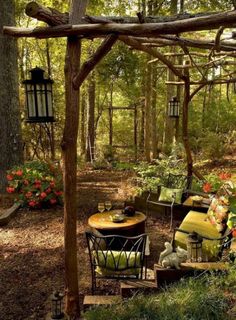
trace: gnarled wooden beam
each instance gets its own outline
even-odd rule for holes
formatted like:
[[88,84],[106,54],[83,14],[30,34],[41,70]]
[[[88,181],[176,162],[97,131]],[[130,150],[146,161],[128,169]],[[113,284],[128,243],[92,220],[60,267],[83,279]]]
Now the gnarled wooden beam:
[[69,20],[69,14],[67,13],[62,13],[57,10],[53,8],[47,7],[40,5],[36,2],[32,1],[33,2],[29,2],[26,6],[25,13],[29,16],[45,22],[50,26],[54,26],[64,24],[68,24]]
[[228,12],[220,13],[204,16],[169,22],[161,23],[126,24],[111,23],[103,24],[90,24],[68,25],[62,25],[53,27],[41,28],[20,28],[4,27],[3,30],[5,34],[17,37],[34,37],[38,38],[61,37],[66,37],[75,35],[83,37],[98,37],[113,33],[121,35],[141,37],[157,37],[163,34],[175,34],[179,33],[212,29],[216,29],[222,26],[227,27],[233,27],[236,23],[236,11],[230,11]]
[[73,80],[73,85],[75,89],[78,89],[82,84],[85,79],[88,75],[94,68],[102,59],[112,48],[113,44],[117,41],[118,37],[117,35],[109,35],[102,43],[97,49],[95,53],[83,64],[79,72]]

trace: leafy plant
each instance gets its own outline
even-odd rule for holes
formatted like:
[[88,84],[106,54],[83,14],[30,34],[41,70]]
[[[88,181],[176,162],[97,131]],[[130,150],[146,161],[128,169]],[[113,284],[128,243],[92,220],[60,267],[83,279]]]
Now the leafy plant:
[[155,190],[159,184],[165,184],[166,179],[169,173],[176,174],[183,174],[186,170],[186,165],[183,159],[179,159],[174,156],[170,156],[162,155],[162,158],[154,161],[151,164],[143,162],[135,167],[134,168],[138,176],[137,180],[138,188],[138,192],[142,192],[148,190]]
[[62,197],[63,193],[62,176],[61,170],[56,166],[50,163],[35,161],[18,166],[15,166],[7,172],[7,177],[8,183],[7,192],[10,193],[16,194],[16,201],[20,203],[24,207],[36,208],[49,207],[54,205],[63,203]]

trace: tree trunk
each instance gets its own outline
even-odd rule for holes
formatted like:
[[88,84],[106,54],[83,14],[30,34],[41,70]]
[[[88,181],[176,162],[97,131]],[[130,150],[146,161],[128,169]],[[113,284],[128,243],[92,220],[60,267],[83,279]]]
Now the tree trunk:
[[[76,235],[77,219],[76,194],[77,159],[77,143],[79,116],[79,90],[76,91],[73,86],[73,79],[78,72],[80,67],[81,43],[77,37],[69,37],[67,40],[67,47],[65,63],[65,82],[66,108],[65,123],[62,144],[62,151],[64,166],[63,178],[64,182],[64,234],[65,256],[65,280],[66,302],[66,312],[69,316],[70,319],[78,319],[80,314],[79,301],[78,275],[77,260],[77,239]],[[72,3],[70,13],[70,23],[80,23],[86,9],[87,1],[75,0]]]
[[23,154],[21,130],[18,88],[17,46],[15,41],[16,40],[2,35],[2,27],[5,25],[14,25],[15,23],[14,17],[15,11],[14,1],[12,0],[0,2],[0,54],[1,58],[0,65],[0,128],[1,135],[0,142],[0,148],[1,152],[0,157],[0,192],[5,192],[7,183],[6,178],[6,170],[10,169],[13,166],[23,162]]
[[86,118],[85,116],[86,112],[86,97],[85,93],[82,94],[81,105],[81,114],[80,131],[80,140],[81,150],[80,148],[81,155],[83,155],[84,157],[86,150],[86,132],[85,128]]
[[88,163],[89,161],[93,162],[94,158],[95,138],[95,124],[94,126],[95,120],[95,84],[94,73],[92,73],[89,80],[88,91],[88,126],[87,141],[86,160]]
[[151,146],[152,152],[152,157],[153,159],[157,159],[158,153],[157,149],[158,151],[157,140],[158,142],[157,135],[157,69],[155,64],[152,64],[152,84],[151,103],[151,142],[152,148]]
[[[147,63],[146,85],[145,94],[145,155],[146,161],[150,162],[151,160],[151,153],[150,155],[151,147],[150,141],[151,135],[150,136],[151,131],[150,129],[151,123],[151,65]],[[146,58],[149,59],[149,56]]]

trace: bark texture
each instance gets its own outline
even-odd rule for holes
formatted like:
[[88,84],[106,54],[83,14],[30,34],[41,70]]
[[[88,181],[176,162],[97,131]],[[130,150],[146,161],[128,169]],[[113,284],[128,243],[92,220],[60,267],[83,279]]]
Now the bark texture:
[[0,84],[1,88],[0,93],[0,148],[1,151],[0,156],[0,192],[4,192],[6,185],[6,170],[12,167],[12,166],[23,162],[23,154],[21,134],[18,88],[17,59],[17,48],[16,41],[13,39],[2,35],[2,27],[5,25],[15,25],[14,16],[14,1],[12,0],[0,2],[0,54],[1,58],[0,63]]

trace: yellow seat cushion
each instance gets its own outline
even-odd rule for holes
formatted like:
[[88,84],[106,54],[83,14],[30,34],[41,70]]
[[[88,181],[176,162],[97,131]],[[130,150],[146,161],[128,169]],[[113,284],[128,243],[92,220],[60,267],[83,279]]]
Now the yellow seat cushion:
[[[179,227],[181,229],[190,233],[194,231],[198,233],[199,235],[208,237],[213,238],[219,238],[222,236],[215,227],[215,226],[211,224],[206,214],[204,213],[194,211],[190,211],[186,216]],[[209,240],[203,239],[203,249],[202,251],[203,261],[215,261],[219,253],[220,247],[220,240]],[[187,248],[186,241],[187,234],[177,231],[175,235],[175,247],[179,246],[185,249]]]

